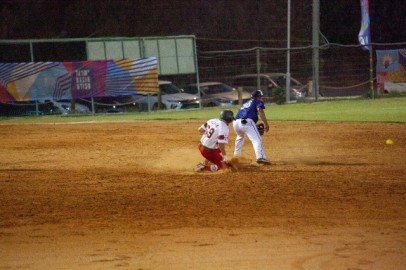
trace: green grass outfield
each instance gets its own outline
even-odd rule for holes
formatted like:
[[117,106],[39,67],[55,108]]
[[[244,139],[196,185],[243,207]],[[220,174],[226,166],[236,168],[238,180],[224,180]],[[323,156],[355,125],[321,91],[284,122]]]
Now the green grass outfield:
[[[406,123],[406,97],[398,97],[396,98],[360,99],[348,100],[323,101],[303,103],[294,103],[282,105],[266,104],[266,114],[269,121],[328,121],[351,122],[393,122]],[[61,122],[110,121],[152,120],[175,120],[206,119],[218,117],[223,108],[216,107],[198,110],[174,111],[163,111],[147,113],[107,114],[79,116],[38,116],[16,117],[0,117],[0,123],[46,123]],[[236,113],[239,107],[227,107]]]

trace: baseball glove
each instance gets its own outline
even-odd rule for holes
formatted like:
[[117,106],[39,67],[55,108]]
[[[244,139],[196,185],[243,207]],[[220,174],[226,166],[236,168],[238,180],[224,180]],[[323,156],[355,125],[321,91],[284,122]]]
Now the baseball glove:
[[262,136],[264,134],[265,128],[264,124],[262,123],[256,125],[257,127],[257,129],[260,135]]

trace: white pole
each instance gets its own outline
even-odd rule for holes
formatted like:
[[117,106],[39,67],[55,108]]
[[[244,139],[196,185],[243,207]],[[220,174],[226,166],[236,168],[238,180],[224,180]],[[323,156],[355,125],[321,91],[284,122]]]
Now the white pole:
[[312,18],[313,16],[312,31],[312,35],[313,57],[313,61],[312,59],[313,65],[313,77],[312,81],[313,91],[315,97],[316,102],[318,100],[319,88],[319,25],[320,21],[319,0],[313,0],[313,13]]
[[286,82],[286,103],[290,102],[290,87],[291,83],[290,74],[290,33],[291,13],[291,0],[288,0],[288,6],[287,11],[288,9],[287,18],[287,63]]

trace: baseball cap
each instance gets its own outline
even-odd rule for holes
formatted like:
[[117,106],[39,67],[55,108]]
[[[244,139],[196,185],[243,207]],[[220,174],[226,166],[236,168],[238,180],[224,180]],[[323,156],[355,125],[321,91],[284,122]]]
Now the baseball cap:
[[253,98],[258,97],[260,97],[264,95],[262,91],[263,90],[256,90],[252,92],[251,95]]

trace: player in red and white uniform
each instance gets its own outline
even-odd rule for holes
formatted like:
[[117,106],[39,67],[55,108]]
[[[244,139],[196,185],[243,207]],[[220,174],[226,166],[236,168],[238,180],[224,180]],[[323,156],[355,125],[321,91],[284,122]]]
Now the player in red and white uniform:
[[225,110],[221,112],[219,119],[209,119],[206,123],[199,127],[199,131],[202,135],[198,148],[200,152],[205,159],[204,163],[199,163],[196,167],[196,171],[217,171],[221,169],[225,169],[229,167],[228,162],[226,150],[225,146],[228,142],[229,129],[228,126],[234,119],[234,113],[230,110]]

